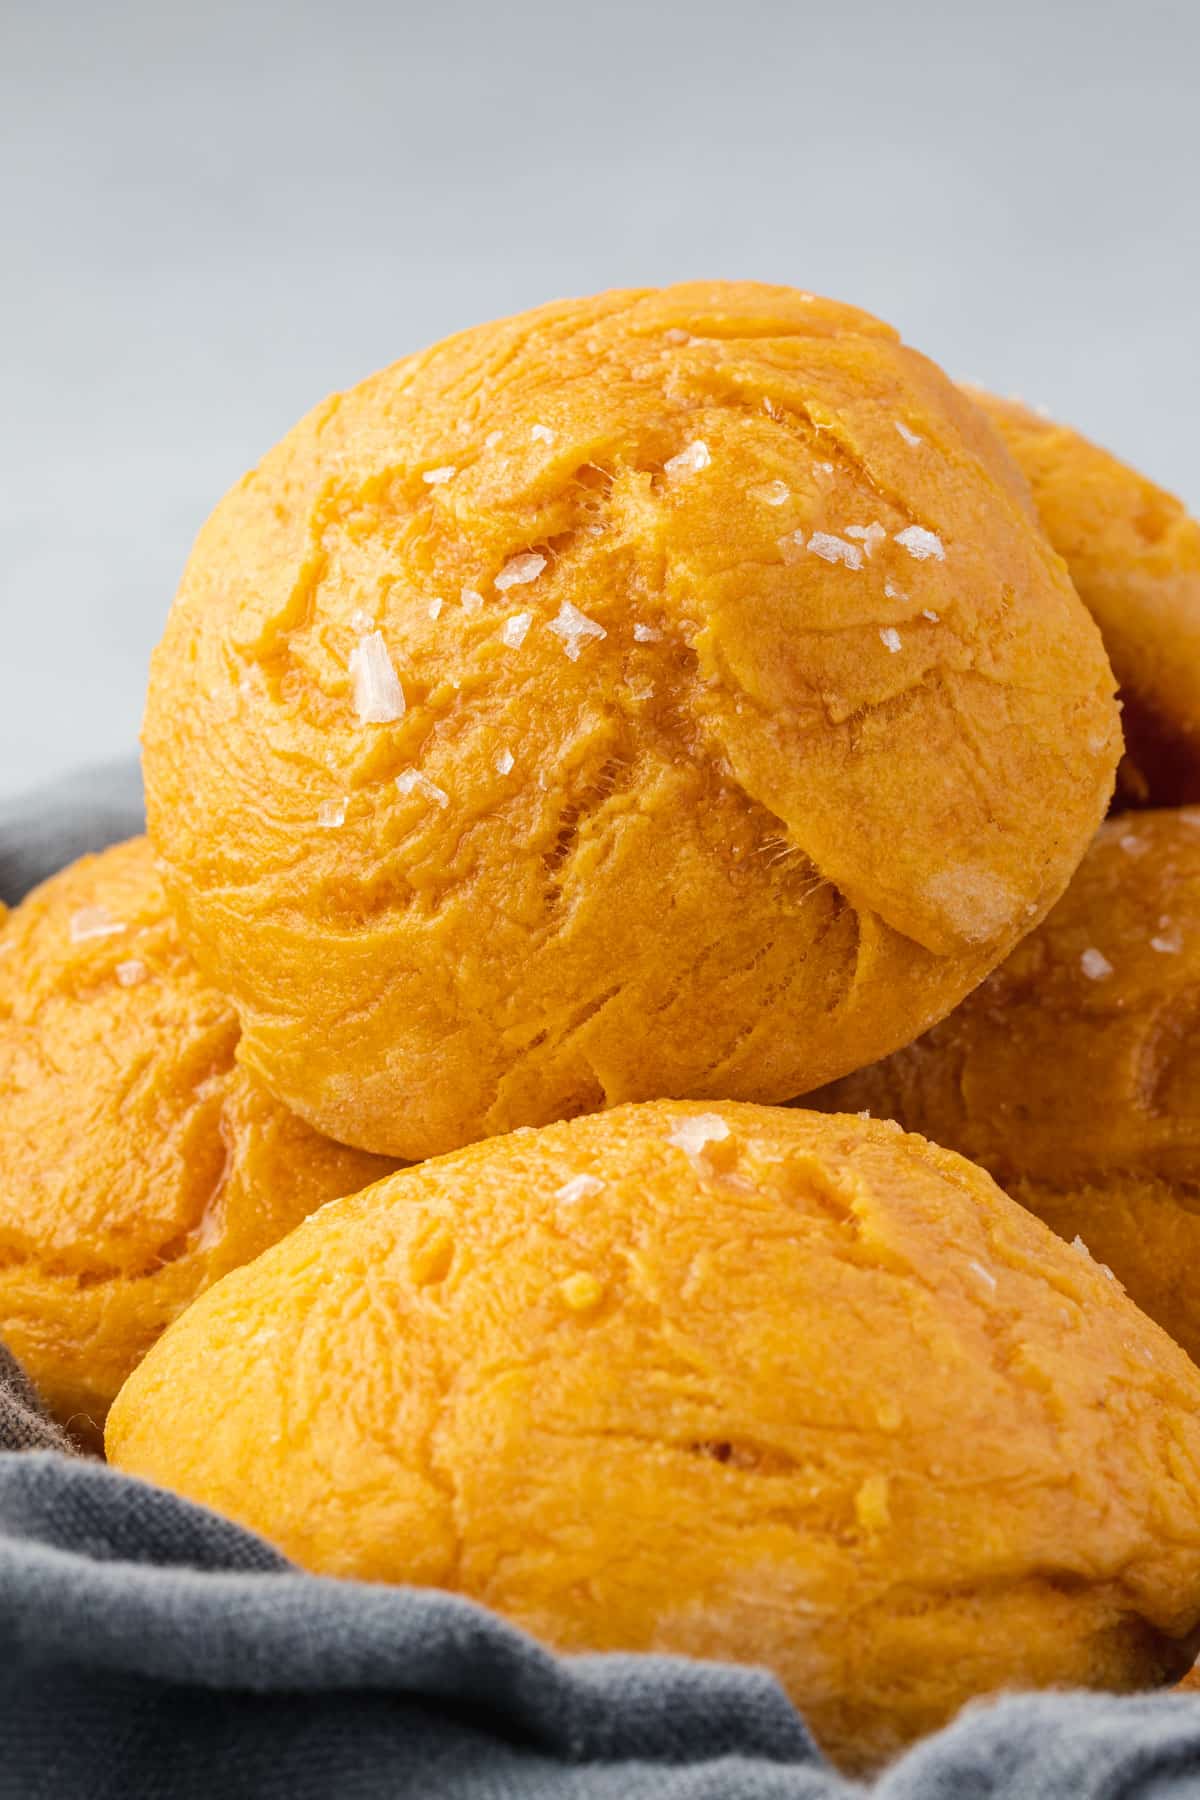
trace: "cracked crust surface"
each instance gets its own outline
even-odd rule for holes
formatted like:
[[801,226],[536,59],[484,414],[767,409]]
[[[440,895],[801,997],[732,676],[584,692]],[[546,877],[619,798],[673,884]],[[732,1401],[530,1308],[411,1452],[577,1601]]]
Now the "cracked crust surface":
[[[1056,898],[1106,806],[1120,743],[1110,675],[1096,631],[1034,521],[1026,485],[983,418],[934,367],[869,316],[783,288],[698,284],[560,304],[462,334],[331,399],[309,416],[222,502],[200,536],[153,667],[145,734],[149,817],[187,943],[241,1014],[244,1058],[292,1107],[342,1140],[413,1159],[512,1128],[663,1093],[780,1101],[908,1040],[964,994]],[[360,724],[351,659],[377,630],[404,695],[402,717]]]
[[1178,499],[1070,428],[1038,415],[1020,404],[970,389],[971,399],[986,412],[1029,481],[1043,528],[1066,562],[1074,585],[1098,624],[1123,697],[1126,750],[1118,775],[1118,795],[1123,804],[1160,806],[1200,801],[1200,525]]
[[234,1057],[240,1031],[232,1008],[201,981],[177,937],[146,840],[139,839],[79,862],[38,889],[0,922],[0,1331],[57,1417],[99,1426],[116,1391],[151,1343],[201,1289],[269,1246],[320,1204],[391,1172],[394,1163],[328,1142],[286,1111]]
[[201,1297],[140,1366],[111,1411],[109,1460],[242,1520],[312,1571],[445,1587],[484,1602],[563,1650],[654,1650],[765,1663],[776,1671],[826,1748],[847,1766],[866,1767],[947,1718],[973,1693],[1055,1683],[1129,1689],[1172,1678],[1187,1666],[1200,1613],[1200,1372],[1087,1258],[1064,1244],[963,1159],[881,1122],[748,1105],[655,1102],[513,1135],[416,1167],[320,1212],[284,1242]]
[[944,1143],[984,1165],[1011,1194],[1069,1240],[1077,1236],[1112,1270],[1142,1308],[1200,1361],[1200,961],[1200,807],[1120,815],[1102,828],[1062,899],[1044,922],[951,1016],[908,1048],[809,1097],[802,1104],[838,1110],[866,1108]]

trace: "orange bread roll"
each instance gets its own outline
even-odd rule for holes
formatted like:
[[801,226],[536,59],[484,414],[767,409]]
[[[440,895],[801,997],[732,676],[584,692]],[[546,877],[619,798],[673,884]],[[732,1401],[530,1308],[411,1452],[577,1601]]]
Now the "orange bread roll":
[[1120,743],[1112,680],[1097,631],[1035,523],[1025,484],[981,416],[937,369],[868,315],[785,288],[701,284],[564,303],[464,333],[320,405],[224,499],[200,535],[153,666],[144,738],[150,823],[187,945],[240,1012],[244,1058],[291,1107],[340,1140],[415,1159],[497,1132],[664,1093],[780,1101],[890,1050],[949,1010],[1044,912],[1061,890],[1107,806]]
[[959,1157],[878,1122],[754,1106],[651,1103],[494,1140],[413,1169],[324,1209],[281,1244],[206,1293],[157,1344],[118,1397],[107,1426],[110,1461],[242,1520],[313,1572],[447,1588],[485,1603],[562,1650],[663,1651],[765,1664],[776,1672],[830,1754],[847,1768],[871,1767],[981,1693],[1059,1683],[1127,1690],[1178,1677],[1190,1663],[1200,1610],[1200,1372],[1105,1276]]
[[229,1005],[201,981],[177,939],[146,840],[137,840],[78,863],[42,886],[0,922],[0,1339],[16,1354],[52,1411],[86,1435],[89,1422],[100,1424],[117,1389],[160,1333],[204,1287],[273,1243],[324,1201],[363,1186],[396,1166],[325,1140],[287,1112],[235,1059],[239,1025]]
[[1065,895],[1041,927],[948,1019],[905,1050],[806,1099],[805,1106],[872,1109],[967,1155],[987,1167],[1008,1192],[1068,1240],[1077,1236],[1113,1271],[1143,1309],[1200,1360],[1200,833],[1200,808],[1122,815],[1103,827]]
[[1065,560],[1075,586],[1099,626],[1121,690],[1126,748],[1117,787],[1122,802],[1158,805],[1200,801],[1200,526],[1179,500],[1073,430],[1034,413],[1022,405],[970,389],[971,396],[988,415],[1029,480],[1046,535]]

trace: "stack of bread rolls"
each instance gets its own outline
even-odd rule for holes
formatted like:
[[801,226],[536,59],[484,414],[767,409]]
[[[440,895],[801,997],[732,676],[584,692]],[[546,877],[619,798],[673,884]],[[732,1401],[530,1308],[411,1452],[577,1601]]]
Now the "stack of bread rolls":
[[978,1694],[1063,1683],[1129,1692],[1178,1679],[1200,1642],[1200,1303],[1189,1276],[1200,1172],[1200,692],[1200,529],[1171,497],[1062,427],[954,384],[871,315],[790,289],[730,283],[600,295],[462,333],[318,406],[223,500],[199,537],[152,666],[144,735],[149,837],[68,869],[0,920],[0,1330],[56,1412],[121,1468],[223,1511],[318,1573],[448,1588],[493,1607],[559,1650],[665,1651],[767,1664],[843,1768],[870,1770]]

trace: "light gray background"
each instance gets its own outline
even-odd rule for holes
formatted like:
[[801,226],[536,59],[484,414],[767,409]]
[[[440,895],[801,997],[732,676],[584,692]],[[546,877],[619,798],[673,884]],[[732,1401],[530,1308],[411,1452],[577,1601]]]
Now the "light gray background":
[[694,276],[745,276],[796,283],[879,311],[952,371],[1046,404],[1200,504],[1198,309],[1200,282],[1200,7],[1195,0],[1132,4],[738,0],[662,4],[449,0],[387,6],[347,0],[289,5],[0,1],[0,409],[0,793],[135,741],[147,660],[195,531],[222,491],[318,397],[453,329],[565,294]]

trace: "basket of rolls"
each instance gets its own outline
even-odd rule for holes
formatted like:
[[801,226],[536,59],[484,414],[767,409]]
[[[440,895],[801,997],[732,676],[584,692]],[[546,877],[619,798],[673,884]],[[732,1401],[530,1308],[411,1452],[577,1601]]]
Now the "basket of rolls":
[[46,865],[17,878],[21,824],[0,819],[0,1318],[11,1429],[0,1484],[13,1700],[35,1721],[68,1683],[76,1733],[51,1793],[750,1795],[1108,1793],[1130,1754],[1148,1785],[1200,1767],[1200,1723],[1184,1685],[1200,1642],[1200,990],[1200,525],[1137,471],[1025,405],[959,386],[871,314],[789,288],[730,282],[604,293],[462,332],[318,405],[225,496],[199,534],[151,665],[143,732],[144,831],[133,796],[126,830],[61,796]]

